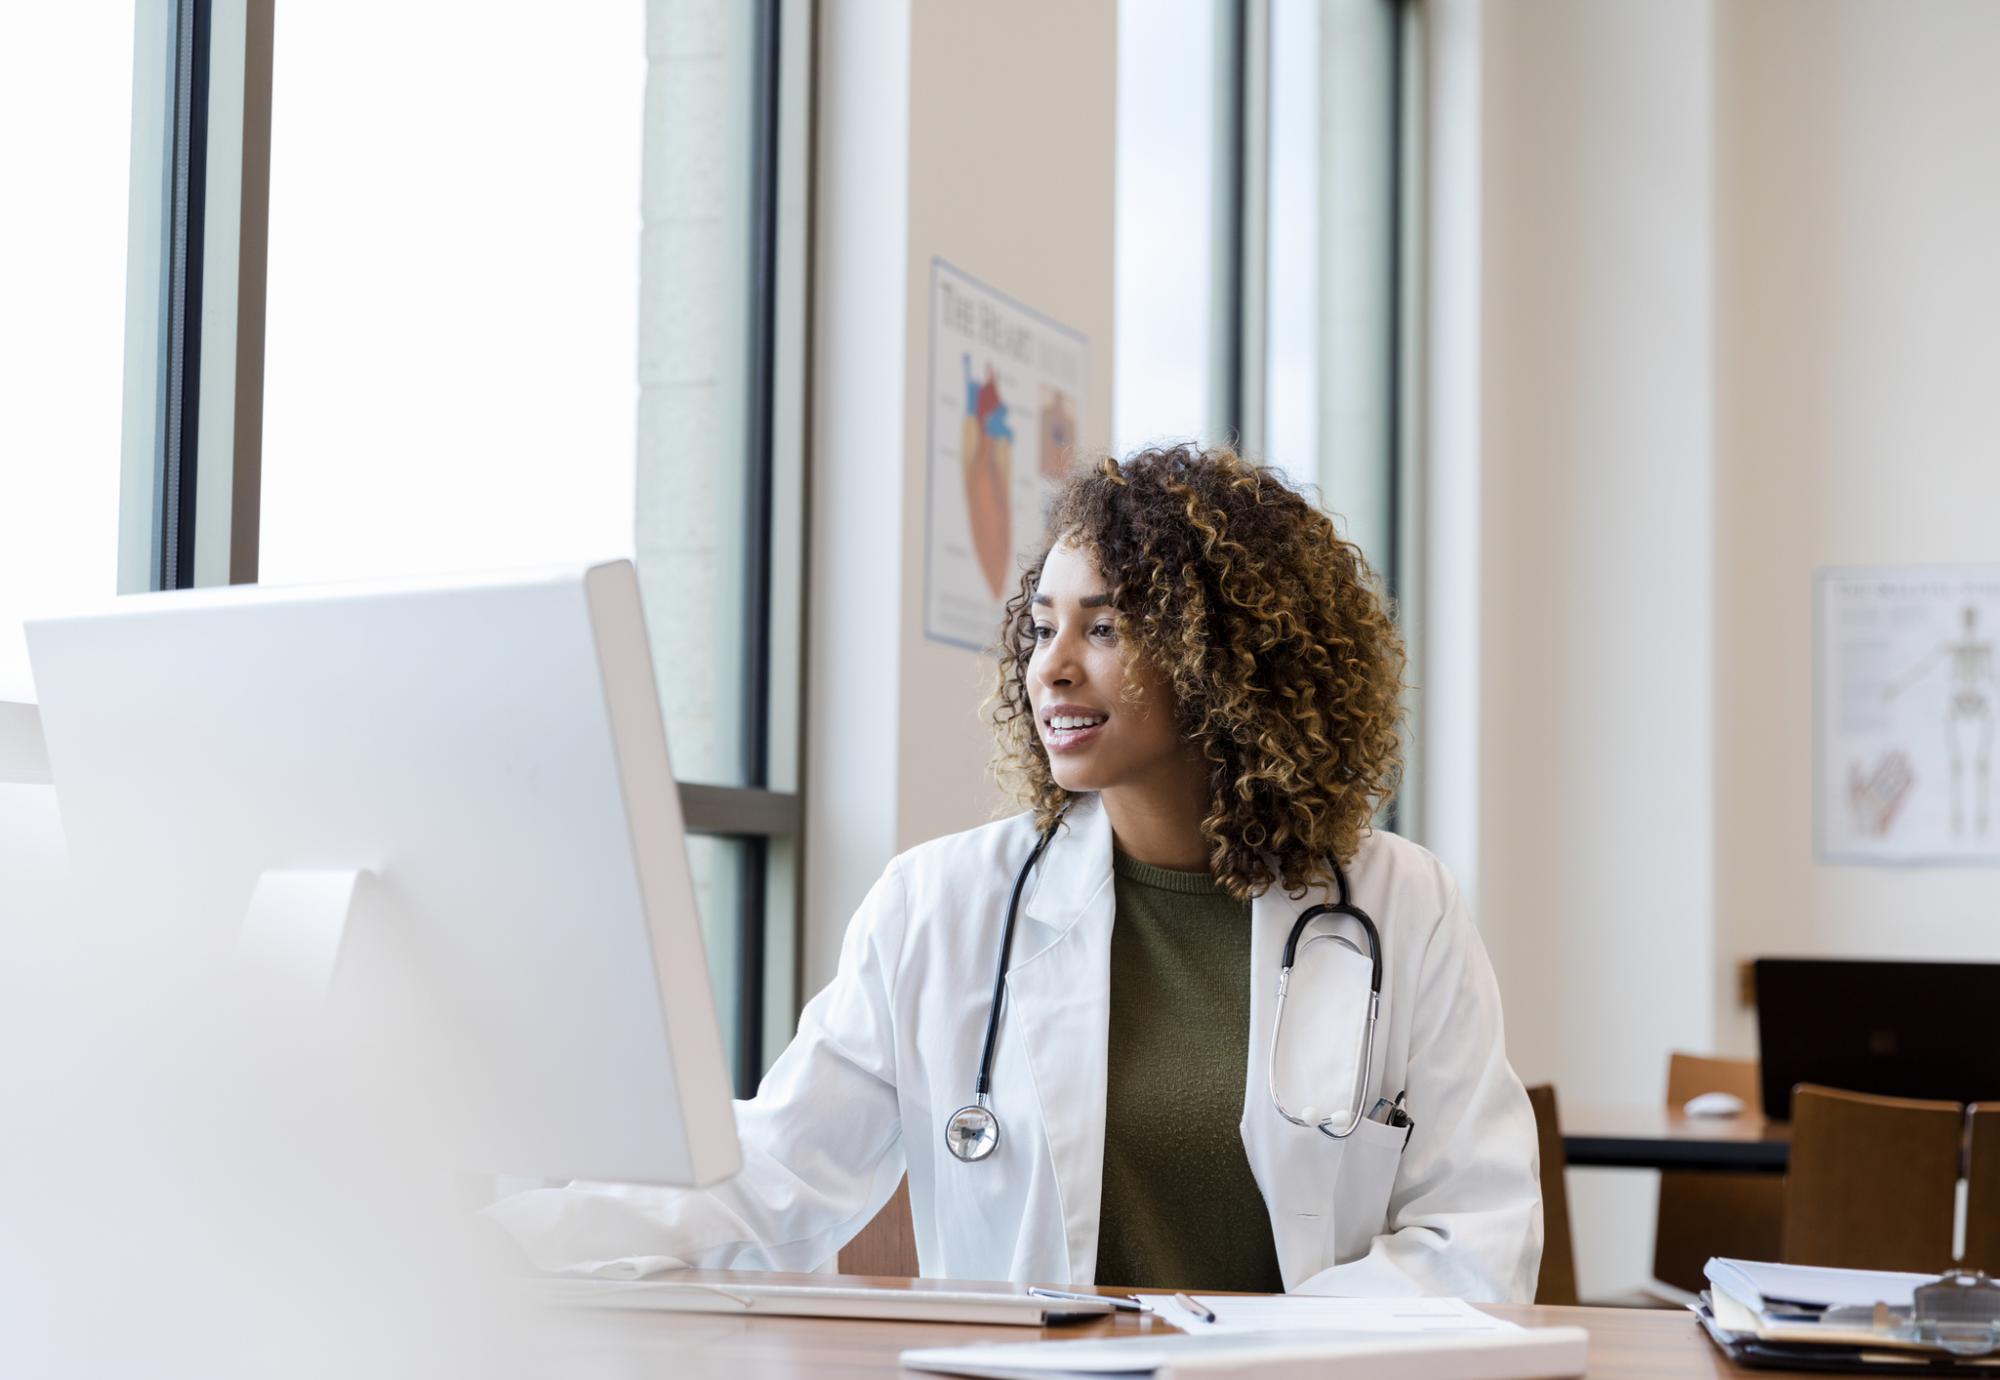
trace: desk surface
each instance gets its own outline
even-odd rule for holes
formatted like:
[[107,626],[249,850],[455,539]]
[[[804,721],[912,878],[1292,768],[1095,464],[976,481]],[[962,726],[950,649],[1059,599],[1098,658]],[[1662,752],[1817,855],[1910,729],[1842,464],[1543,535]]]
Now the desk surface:
[[1671,1168],[1783,1173],[1789,1154],[1789,1123],[1768,1121],[1754,1109],[1733,1117],[1692,1117],[1663,1105],[1650,1107],[1560,1109],[1564,1147],[1570,1167]]
[[[730,1315],[581,1310],[562,1315],[554,1339],[561,1354],[552,1374],[671,1375],[676,1380],[799,1380],[811,1377],[844,1380],[902,1375],[897,1358],[905,1348],[975,1342],[1138,1334],[1141,1324],[1130,1315],[1059,1329],[817,1319],[751,1318]],[[1733,1377],[1753,1374],[1730,1364],[1703,1335],[1693,1317],[1680,1311],[1491,1305],[1490,1313],[1527,1325],[1575,1325],[1589,1331],[1591,1380],[1661,1380],[1665,1377]],[[903,1286],[927,1281],[703,1271],[681,1277],[697,1280]],[[980,1286],[931,1280],[935,1287],[961,1289]]]

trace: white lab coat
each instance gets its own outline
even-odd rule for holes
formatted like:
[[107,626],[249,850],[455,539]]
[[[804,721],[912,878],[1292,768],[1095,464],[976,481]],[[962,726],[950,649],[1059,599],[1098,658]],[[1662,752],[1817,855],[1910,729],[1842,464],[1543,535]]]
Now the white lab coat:
[[[745,1168],[708,1191],[588,1183],[521,1194],[488,1209],[545,1269],[638,1257],[628,1273],[671,1265],[809,1270],[821,1267],[878,1212],[907,1171],[921,1272],[927,1276],[1079,1285],[1092,1283],[1098,1246],[1113,915],[1111,826],[1095,796],[1078,798],[1022,901],[993,1073],[993,1107],[1003,1127],[995,1153],[977,1164],[953,1159],[941,1134],[949,1113],[971,1100],[1009,892],[1037,837],[1027,814],[921,845],[893,860],[848,926],[835,979],[805,1007],[798,1032],[750,1101],[735,1104]],[[1323,1293],[1449,1295],[1484,1301],[1530,1301],[1543,1241],[1535,1124],[1523,1087],[1505,1060],[1498,993],[1487,957],[1449,874],[1428,851],[1380,830],[1367,837],[1347,870],[1355,902],[1376,920],[1384,956],[1383,992],[1366,1104],[1406,1089],[1414,1133],[1367,1121],[1344,1141],[1286,1121],[1271,1105],[1267,1057],[1281,947],[1298,913],[1323,895],[1294,901],[1275,887],[1252,903],[1251,1025],[1240,1134],[1267,1208],[1286,1290]],[[1286,1009],[1286,1045],[1311,996],[1295,990]]]

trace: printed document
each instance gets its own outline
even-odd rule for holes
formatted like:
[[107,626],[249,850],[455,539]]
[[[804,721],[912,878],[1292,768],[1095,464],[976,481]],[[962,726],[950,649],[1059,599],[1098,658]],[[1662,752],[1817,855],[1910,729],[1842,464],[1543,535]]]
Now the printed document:
[[1168,1294],[1141,1293],[1134,1296],[1159,1317],[1188,1333],[1334,1332],[1386,1336],[1444,1332],[1495,1333],[1519,1330],[1516,1324],[1494,1318],[1462,1300],[1450,1298],[1342,1298],[1296,1295],[1253,1296],[1201,1295],[1191,1296],[1214,1314],[1214,1322],[1205,1321]]
[[1585,1374],[1589,1339],[1581,1328],[1509,1328],[1489,1333],[1465,1329],[1384,1336],[1337,1330],[1191,1335],[1161,1333],[1088,1340],[987,1343],[906,1351],[899,1357],[906,1369],[999,1380],[1191,1380],[1195,1377],[1257,1377],[1262,1380],[1369,1380],[1389,1374],[1403,1380],[1544,1380]]

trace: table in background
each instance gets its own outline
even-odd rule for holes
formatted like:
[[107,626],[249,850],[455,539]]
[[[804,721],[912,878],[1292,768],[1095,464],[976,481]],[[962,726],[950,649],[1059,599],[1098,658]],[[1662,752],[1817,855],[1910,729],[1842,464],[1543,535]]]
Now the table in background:
[[[1139,1335],[1141,1323],[1127,1314],[1074,1326],[1040,1330],[1022,1327],[577,1309],[561,1318],[554,1337],[557,1353],[544,1373],[560,1376],[672,1376],[676,1380],[852,1380],[902,1375],[897,1358],[905,1348],[996,1341]],[[1732,1377],[1758,1374],[1732,1365],[1707,1339],[1690,1313],[1673,1311],[1492,1305],[1489,1313],[1528,1326],[1580,1325],[1590,1333],[1589,1377],[1593,1380],[1658,1380],[1662,1377]],[[956,1288],[1012,1289],[1008,1286],[844,1276],[702,1271],[676,1277],[725,1284],[733,1281]]]
[[1561,1109],[1560,1118],[1565,1151],[1569,1167],[1680,1169],[1783,1173],[1789,1160],[1789,1122],[1768,1121],[1753,1109],[1733,1117],[1692,1117],[1663,1105],[1651,1107]]

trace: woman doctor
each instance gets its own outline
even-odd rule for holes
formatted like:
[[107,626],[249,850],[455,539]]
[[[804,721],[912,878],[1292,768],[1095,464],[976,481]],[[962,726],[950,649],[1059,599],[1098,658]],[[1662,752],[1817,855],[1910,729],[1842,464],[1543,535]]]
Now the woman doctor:
[[[589,1183],[522,1194],[489,1210],[544,1268],[634,1273],[675,1266],[818,1269],[875,1215],[907,1172],[920,1267],[926,1276],[1044,1283],[1530,1300],[1542,1250],[1536,1138],[1530,1104],[1503,1054],[1500,1004],[1489,963],[1452,878],[1425,849],[1369,825],[1396,781],[1402,649],[1359,551],[1280,477],[1224,451],[1171,448],[1109,462],[1071,481],[1052,509],[1048,551],[1025,572],[1001,628],[997,722],[1000,762],[1018,781],[1028,812],[919,846],[893,860],[849,924],[835,979],[805,1007],[797,1035],[737,1117],[745,1168],[709,1191]],[[1293,965],[1274,1047],[1281,965]],[[996,1031],[986,1056],[999,964],[1004,964]],[[1352,912],[1305,913],[1343,898]]]

